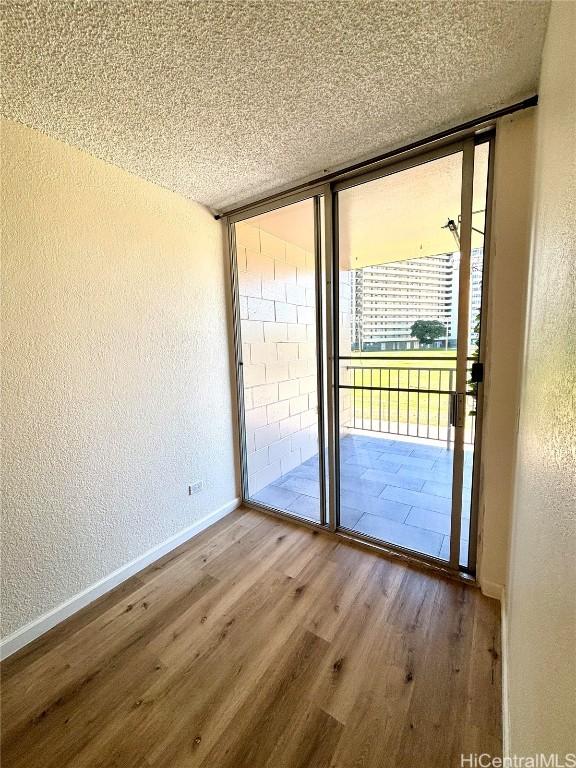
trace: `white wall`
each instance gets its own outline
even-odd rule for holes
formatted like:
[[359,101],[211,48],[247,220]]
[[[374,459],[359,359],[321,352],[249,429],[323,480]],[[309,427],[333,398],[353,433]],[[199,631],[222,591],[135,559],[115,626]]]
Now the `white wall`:
[[[319,452],[318,423],[315,270],[314,252],[296,245],[295,239],[313,241],[313,210],[311,201],[307,201],[306,216],[295,220],[294,209],[289,206],[274,213],[274,230],[287,230],[282,239],[258,226],[271,214],[266,214],[235,226],[242,347],[248,481],[250,497]],[[339,338],[342,354],[350,354],[351,345],[350,300],[350,272],[340,272],[341,303],[347,310],[341,313]],[[349,425],[351,395],[344,393],[340,399],[341,424]],[[297,237],[290,240],[290,221],[298,231]],[[282,221],[282,214],[286,214],[286,225]],[[311,237],[302,237],[311,229]]]
[[523,340],[528,278],[532,208],[533,163],[536,110],[532,109],[516,113],[499,121],[496,138],[493,189],[493,204],[489,276],[489,298],[487,312],[487,350],[485,372],[485,406],[483,427],[482,470],[479,529],[480,533],[478,578],[484,593],[500,598],[506,582],[509,533],[514,484],[515,463],[523,353]]
[[576,71],[574,51],[576,36],[576,3],[553,2],[543,57],[538,114],[534,225],[531,261],[531,292],[526,331],[527,352],[523,380],[510,568],[506,603],[509,730],[510,753],[523,754],[576,751],[576,297]]
[[[3,387],[3,463],[4,481],[2,563],[3,637],[11,633],[237,496],[230,378],[225,271],[222,230],[206,209],[19,124],[2,122]],[[206,490],[189,498],[188,484],[203,479]]]
[[[317,378],[316,373],[316,315],[314,254],[245,221],[235,225],[242,346],[248,480],[250,497],[318,452]],[[313,210],[310,204],[310,216],[304,226],[313,227]]]

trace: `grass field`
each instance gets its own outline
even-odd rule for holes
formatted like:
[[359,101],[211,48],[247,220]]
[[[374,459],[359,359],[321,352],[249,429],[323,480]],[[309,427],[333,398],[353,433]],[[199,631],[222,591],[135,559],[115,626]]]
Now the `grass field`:
[[[435,439],[445,439],[449,421],[450,396],[446,393],[455,390],[456,370],[455,350],[412,351],[385,353],[351,353],[353,359],[342,361],[340,383],[355,386],[354,390],[342,390],[341,401],[343,410],[347,399],[345,393],[350,393],[350,409],[349,426],[401,434],[414,434]],[[471,439],[474,419],[467,417],[467,439]],[[474,409],[474,398],[468,397],[467,412]],[[356,387],[386,388],[383,392]],[[424,392],[420,390],[440,390],[444,393]],[[388,391],[389,389],[410,391]]]

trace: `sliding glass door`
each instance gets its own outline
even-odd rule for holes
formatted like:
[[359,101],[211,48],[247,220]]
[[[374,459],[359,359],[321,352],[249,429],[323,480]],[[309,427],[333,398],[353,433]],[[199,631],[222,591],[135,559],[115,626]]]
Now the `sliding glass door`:
[[319,523],[324,521],[321,447],[322,410],[319,405],[321,326],[317,293],[320,284],[319,265],[319,202],[317,198],[309,198],[236,222],[233,226],[237,287],[239,374],[241,381],[244,482],[246,499],[294,516]]
[[474,571],[475,499],[477,494],[482,342],[481,335],[488,164],[490,143],[469,139],[424,155],[341,179],[298,196],[250,209],[231,222],[243,490],[246,502],[451,568]]
[[478,169],[477,183],[473,188],[474,144],[470,141],[416,161],[343,183],[337,193],[338,247],[339,363],[338,367],[339,433],[338,469],[339,527],[409,552],[451,564],[454,568],[467,565],[475,430],[473,392],[469,393],[473,349],[477,346],[481,295],[477,279],[471,296],[471,275],[481,274],[483,231],[472,227],[472,217],[485,212],[487,163]]

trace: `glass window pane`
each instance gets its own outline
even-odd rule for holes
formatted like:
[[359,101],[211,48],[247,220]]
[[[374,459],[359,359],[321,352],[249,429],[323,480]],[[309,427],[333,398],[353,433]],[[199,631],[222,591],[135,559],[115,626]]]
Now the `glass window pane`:
[[314,247],[314,209],[312,200],[306,200],[235,224],[242,347],[246,445],[249,499],[306,519],[320,522],[319,442],[318,438],[315,262]]
[[480,348],[480,330],[482,307],[482,296],[484,265],[484,238],[486,223],[486,206],[489,152],[490,146],[488,142],[475,147],[473,198],[471,266],[470,277],[470,305],[468,346],[469,358],[469,374],[467,380],[466,412],[465,421],[465,453],[462,501],[462,516],[460,562],[463,566],[467,565],[470,534],[472,502],[472,487],[476,425],[478,385],[472,381],[471,372],[472,363],[479,360]]
[[451,394],[455,389],[459,272],[459,240],[462,164],[461,151],[439,159],[339,192],[340,278],[340,525],[402,548],[445,560],[449,559],[452,497],[453,429],[450,425]]

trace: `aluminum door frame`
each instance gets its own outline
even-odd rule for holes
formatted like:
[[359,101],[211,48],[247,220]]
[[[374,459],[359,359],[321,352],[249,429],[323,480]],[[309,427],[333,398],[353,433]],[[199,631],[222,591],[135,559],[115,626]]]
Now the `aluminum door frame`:
[[496,147],[495,136],[495,131],[491,131],[475,141],[475,147],[483,143],[488,143],[488,163],[483,252],[482,285],[480,311],[480,329],[478,349],[478,361],[484,366],[484,373],[483,380],[476,385],[476,415],[472,480],[471,513],[469,527],[468,561],[465,570],[474,575],[476,571],[478,546],[480,503],[483,429],[482,429],[485,404],[485,363],[487,355],[488,337],[488,316],[491,264],[491,243],[492,221],[494,169]]
[[[224,217],[227,226],[232,292],[232,319],[235,349],[242,502],[246,505],[292,519],[310,528],[324,528],[347,540],[351,540],[410,562],[421,562],[449,575],[459,575],[466,580],[475,573],[477,550],[480,461],[484,388],[478,385],[469,551],[467,567],[460,566],[451,550],[450,563],[361,534],[339,528],[339,330],[338,239],[338,191],[452,154],[472,145],[472,183],[474,146],[486,142],[490,143],[485,236],[484,245],[480,346],[479,361],[484,362],[486,350],[486,317],[490,255],[490,228],[492,197],[495,128],[479,133],[473,132],[453,142],[442,142],[441,146],[402,157],[396,162],[388,161],[379,167],[307,188],[295,193],[281,194],[266,202],[257,203]],[[317,361],[318,383],[324,388],[318,392],[319,412],[319,441],[320,463],[324,463],[324,470],[319,472],[323,500],[320,524],[248,499],[245,429],[245,417],[237,267],[234,228],[236,222],[310,198],[315,200],[316,298],[317,318]],[[322,197],[324,201],[323,243],[320,242],[320,213],[316,204]],[[468,160],[467,178],[471,172]],[[323,278],[324,286],[318,285]]]
[[[236,375],[235,379],[237,402],[237,422],[239,441],[241,491],[241,504],[291,519],[313,528],[327,528],[326,430],[325,411],[325,372],[327,368],[325,359],[324,322],[325,313],[323,296],[325,263],[322,253],[322,238],[320,202],[326,186],[322,185],[295,194],[284,195],[273,201],[254,205],[235,214],[225,217],[224,223],[227,229],[227,244],[231,278],[231,291],[233,339]],[[271,506],[250,498],[249,494],[246,437],[246,412],[244,398],[243,363],[237,255],[236,250],[235,224],[262,214],[286,207],[305,200],[313,200],[316,313],[316,359],[317,377],[319,466],[320,502],[320,519],[319,523]]]
[[[332,315],[328,323],[332,331],[332,419],[335,446],[331,446],[334,464],[330,477],[335,498],[330,509],[330,522],[334,529],[349,538],[381,548],[411,560],[424,562],[452,573],[475,572],[475,562],[471,569],[469,559],[466,568],[459,565],[464,460],[464,427],[455,428],[452,490],[450,552],[449,562],[359,532],[340,529],[340,521],[339,409],[339,269],[338,192],[406,170],[462,151],[461,213],[458,324],[458,337],[456,391],[466,393],[468,318],[470,276],[472,205],[475,144],[488,140],[491,134],[478,137],[473,136],[441,146],[375,169],[362,172],[331,184],[331,220],[330,236],[332,248],[332,257],[331,261]],[[474,517],[474,529],[477,530],[477,498],[471,509],[471,526]],[[462,240],[466,251],[462,270]],[[466,309],[461,307],[463,290]],[[461,332],[465,317],[465,334]],[[481,432],[481,425],[477,424],[477,432]],[[476,441],[474,458],[476,464]]]

